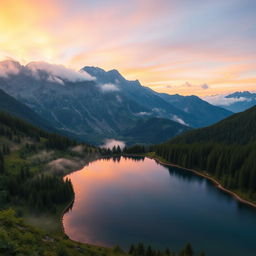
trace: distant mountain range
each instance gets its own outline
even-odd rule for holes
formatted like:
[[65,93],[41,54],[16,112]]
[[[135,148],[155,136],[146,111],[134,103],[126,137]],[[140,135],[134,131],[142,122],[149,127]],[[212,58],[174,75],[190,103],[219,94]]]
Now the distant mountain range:
[[244,91],[242,92],[235,92],[231,94],[227,95],[217,95],[205,97],[204,99],[210,103],[217,106],[221,107],[233,112],[241,112],[250,108],[256,105],[256,93],[253,93],[248,91]]
[[230,115],[231,113],[226,111],[225,109],[214,106],[196,96],[192,95],[193,96],[182,96],[177,94],[173,95],[171,95],[163,93],[159,93],[159,96],[169,103],[173,105],[177,108],[187,113],[192,115],[197,125],[196,125],[192,127],[202,127],[207,126],[213,124],[222,119]]
[[[116,70],[107,71],[94,67],[84,67],[79,73],[59,65],[53,65],[42,62],[32,62],[25,66],[13,60],[0,62],[0,88],[8,94],[37,114],[43,120],[47,120],[47,125],[73,137],[87,142],[100,145],[107,138],[119,139],[129,143],[135,143],[137,139],[145,144],[159,142],[183,132],[190,128],[208,126],[232,114],[230,111],[211,105],[195,96],[186,96],[161,94],[141,85],[138,81],[128,81]],[[154,127],[154,132],[161,135],[156,137],[147,129],[147,125]],[[138,127],[146,131],[138,136]],[[162,138],[156,141],[157,137]]]

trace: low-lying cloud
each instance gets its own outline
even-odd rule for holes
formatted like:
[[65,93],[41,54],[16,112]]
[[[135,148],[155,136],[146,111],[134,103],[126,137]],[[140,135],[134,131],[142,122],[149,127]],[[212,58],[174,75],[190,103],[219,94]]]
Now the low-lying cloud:
[[219,95],[207,96],[203,97],[203,101],[204,100],[213,105],[220,106],[229,106],[233,104],[234,103],[238,102],[251,101],[251,99],[243,97],[233,98],[229,98],[225,97],[228,95],[224,94],[226,95]]
[[48,80],[48,81],[62,84],[64,83],[64,81],[72,82],[91,81],[96,79],[87,73],[87,72],[83,71],[79,71],[79,72],[61,65],[52,64],[45,62],[32,62],[27,65],[26,64],[26,68],[30,70],[35,78],[40,79],[40,70],[45,72],[49,75]]
[[119,88],[115,85],[111,83],[108,83],[100,85],[100,87],[101,91],[105,93],[106,92],[110,92],[119,91]]
[[52,64],[45,62],[31,62],[25,66],[23,66],[17,61],[10,59],[8,59],[0,62],[0,77],[8,78],[11,75],[16,75],[24,71],[28,75],[32,75],[36,79],[41,79],[41,72],[45,72],[47,75],[47,81],[60,84],[64,84],[65,81],[72,82],[92,81],[96,79],[85,71],[76,71],[72,69],[66,67],[62,65]]
[[60,158],[52,161],[48,164],[49,168],[53,171],[65,171],[67,169],[75,169],[73,170],[80,168],[80,163],[77,161],[72,160],[64,158]]
[[20,72],[21,66],[18,62],[11,60],[4,60],[6,61],[1,61],[0,64],[0,77],[4,77],[5,78],[9,77],[9,75],[16,75]]
[[173,115],[172,118],[172,120],[181,124],[184,125],[188,126],[188,124],[181,118],[176,115]]
[[117,140],[113,139],[106,139],[104,144],[100,146],[102,147],[100,148],[113,149],[114,145],[115,147],[119,146],[122,150],[125,146],[125,143],[122,141]]
[[140,116],[148,116],[152,114],[149,112],[139,112],[135,115]]

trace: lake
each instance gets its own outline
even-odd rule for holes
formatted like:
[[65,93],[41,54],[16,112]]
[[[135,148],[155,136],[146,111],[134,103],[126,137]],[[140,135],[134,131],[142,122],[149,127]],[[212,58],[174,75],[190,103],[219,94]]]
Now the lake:
[[75,199],[72,209],[64,215],[63,222],[65,233],[73,240],[97,245],[108,246],[118,245],[127,250],[132,243],[142,242],[146,245],[150,245],[163,249],[167,247],[177,252],[189,241],[197,253],[203,249],[207,256],[256,256],[256,209],[238,202],[233,197],[218,189],[209,181],[188,171],[179,168],[164,166],[149,158],[126,158],[122,157],[115,159],[111,158],[98,160],[67,176],[71,179],[75,193]]

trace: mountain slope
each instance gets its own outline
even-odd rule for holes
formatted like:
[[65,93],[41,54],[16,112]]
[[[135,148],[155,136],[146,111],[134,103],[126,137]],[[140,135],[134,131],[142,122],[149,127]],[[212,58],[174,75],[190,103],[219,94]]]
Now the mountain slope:
[[[0,87],[6,92],[31,108],[38,114],[48,120],[50,125],[58,129],[71,134],[75,137],[85,140],[91,143],[101,143],[103,139],[107,137],[114,138],[122,130],[132,127],[138,118],[137,113],[144,112],[148,110],[122,95],[119,95],[119,91],[109,90],[98,85],[92,80],[83,79],[74,81],[73,77],[59,82],[60,76],[54,76],[47,71],[38,69],[38,63],[31,63],[26,66],[19,66],[15,62],[8,65],[16,65],[18,69],[18,73],[13,74],[6,77],[0,77]],[[52,69],[56,68],[53,65]]]
[[246,110],[256,105],[256,93],[248,92],[250,91],[244,91],[240,92],[239,91],[226,95],[220,95],[206,96],[204,99],[210,103],[217,106],[222,107],[235,113],[241,112]]
[[129,98],[131,98],[139,104],[148,109],[148,112],[144,113],[144,115],[152,115],[152,116],[170,119],[192,127],[201,127],[210,125],[232,114],[230,111],[211,105],[195,96],[191,96],[187,97],[183,96],[158,93],[147,87],[141,85],[138,80],[132,81],[127,80],[116,70],[104,71],[103,69],[95,67],[84,67],[83,70],[95,77],[97,82],[102,84],[109,83],[113,84],[119,88],[120,92]]
[[191,128],[188,127],[168,119],[158,118],[147,118],[149,119],[145,119],[139,120],[135,127],[131,128],[131,129],[126,131],[122,134],[128,143],[129,144],[154,144],[163,142],[177,135],[178,134],[182,133],[191,129]]
[[236,114],[210,127],[203,128],[188,132],[169,141],[160,145],[155,146],[156,154],[168,161],[185,167],[195,169],[200,171],[215,178],[227,188],[237,192],[243,197],[251,200],[256,201],[256,135],[256,106],[244,112]]
[[250,109],[240,113],[235,114],[227,118],[212,126],[191,131],[181,136],[176,137],[173,141],[175,143],[185,143],[208,142],[212,142],[230,144],[247,144],[256,141],[256,106]]
[[2,90],[0,88],[0,109],[1,111],[5,111],[28,122],[38,127],[42,128],[46,130],[53,131],[54,129],[50,127],[47,123],[47,121],[42,118],[38,115],[35,112],[25,105],[17,101],[17,100],[10,96]]
[[177,94],[175,95],[171,95],[163,93],[160,93],[159,96],[169,103],[173,105],[183,111],[187,113],[192,114],[195,119],[196,120],[197,120],[198,127],[203,127],[208,125],[213,124],[220,120],[224,119],[232,114],[233,113],[221,107],[214,106],[196,96],[192,95],[193,96],[182,96]]
[[228,106],[226,106],[226,109],[228,109],[234,112],[241,112],[251,107],[256,105],[256,93],[252,93],[248,91],[243,91],[245,92],[237,92],[230,94],[225,97],[228,99],[238,99],[238,101],[236,101]]
[[191,116],[171,105],[164,100],[159,97],[155,92],[148,88],[142,86],[138,80],[132,81],[127,80],[116,70],[106,71],[100,68],[92,67],[85,67],[82,69],[98,79],[96,81],[101,84],[113,84],[119,89],[121,93],[127,97],[132,99],[137,103],[145,107],[147,111],[140,114],[142,114],[171,119],[175,118],[175,116],[183,120],[184,118],[184,122],[191,126],[195,126],[191,117]]

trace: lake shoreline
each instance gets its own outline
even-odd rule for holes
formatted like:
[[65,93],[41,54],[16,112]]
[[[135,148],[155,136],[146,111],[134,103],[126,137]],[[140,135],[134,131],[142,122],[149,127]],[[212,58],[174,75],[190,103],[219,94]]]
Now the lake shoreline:
[[[249,238],[252,226],[256,226],[254,207],[237,194],[240,198],[229,192],[227,197],[228,191],[216,181],[207,173],[201,173],[197,170],[182,167],[168,162],[153,154],[124,154],[117,156],[103,157],[91,162],[99,162],[78,170],[68,178],[72,179],[75,191],[79,192],[79,203],[76,199],[77,193],[75,195],[75,202],[72,210],[73,199],[63,209],[61,222],[63,226],[62,233],[68,240],[87,245],[104,248],[113,248],[115,242],[126,248],[134,242],[125,234],[131,234],[135,229],[139,237],[147,244],[148,240],[143,240],[145,232],[149,232],[148,228],[152,220],[160,217],[158,222],[154,220],[155,229],[160,235],[152,233],[151,243],[161,243],[166,246],[162,241],[161,235],[169,234],[169,229],[176,229],[180,227],[181,233],[177,240],[170,238],[169,242],[174,250],[178,250],[180,241],[184,240],[183,234],[194,233],[196,237],[191,243],[197,246],[197,239],[213,239],[216,235],[211,233],[212,227],[224,228],[222,234],[216,238],[220,244],[226,238],[229,245],[235,239],[238,244],[238,249],[242,251],[244,244],[253,245],[253,239]],[[119,237],[120,228],[110,228],[101,232],[102,224],[116,226],[123,225],[124,237]],[[80,197],[81,194],[93,196],[93,204],[85,205]],[[230,224],[234,224],[234,234],[244,233],[242,241],[240,235],[233,238],[228,235]],[[131,215],[134,204],[137,208],[137,216],[144,218],[138,221],[136,216]],[[203,249],[215,252],[215,246],[210,243]],[[110,207],[106,210],[108,214],[104,214],[102,202],[104,201]],[[115,193],[116,200],[113,196],[111,188],[120,189],[120,193]],[[106,173],[112,179],[102,180]],[[123,201],[123,195],[129,194],[128,200]],[[134,228],[123,222],[128,218],[127,224],[134,223]],[[226,252],[234,250],[231,245],[230,248],[225,248]],[[101,224],[95,229],[93,222]],[[99,178],[99,169],[103,176]],[[103,241],[97,241],[99,235]],[[98,184],[96,192],[94,184]],[[88,189],[80,190],[80,186]],[[243,204],[252,206],[248,208]],[[212,222],[208,220],[213,216]],[[199,227],[201,232],[197,233]],[[185,212],[190,212],[189,216]],[[84,216],[81,220],[79,216]],[[116,216],[121,216],[119,220]],[[238,253],[233,255],[243,255]],[[95,210],[96,215],[92,214]],[[166,226],[167,222],[170,227]]]
[[179,165],[174,164],[169,162],[166,162],[160,159],[156,156],[144,155],[135,155],[138,156],[142,156],[147,157],[154,160],[158,163],[163,165],[170,166],[186,170],[204,178],[211,181],[217,188],[227,193],[240,202],[248,205],[252,207],[256,208],[256,203],[253,202],[246,199],[244,199],[235,192],[226,188],[216,179],[205,173],[203,173],[194,169],[186,168]]

